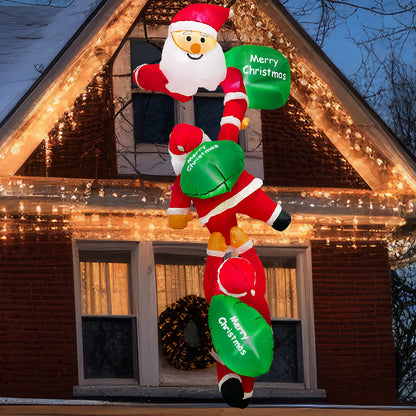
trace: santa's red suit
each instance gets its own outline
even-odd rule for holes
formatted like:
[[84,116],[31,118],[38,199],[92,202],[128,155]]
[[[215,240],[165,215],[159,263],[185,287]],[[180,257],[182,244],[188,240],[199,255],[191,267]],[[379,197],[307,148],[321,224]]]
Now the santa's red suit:
[[[217,5],[197,3],[186,7],[176,14],[169,27],[169,32],[163,50],[160,64],[142,65],[135,69],[133,73],[133,80],[140,88],[150,91],[156,91],[165,93],[182,102],[190,100],[200,86],[214,92],[219,84],[224,92],[224,108],[219,136],[218,138],[238,141],[238,133],[248,105],[248,100],[241,72],[236,68],[232,67],[226,68],[225,59],[222,49],[216,41],[218,31],[231,14],[231,10]],[[205,45],[197,39],[193,40],[191,45],[182,47],[172,39],[172,34],[179,31],[188,32],[193,31],[214,39],[215,47],[203,53],[195,53],[190,51],[200,50]]]
[[181,177],[180,172],[185,161],[190,152],[203,142],[210,140],[199,128],[185,124],[179,124],[174,127],[170,137],[169,148],[173,167],[178,176],[173,184],[170,205],[167,212],[169,216],[187,216],[190,212],[191,201],[198,214],[201,225],[207,227],[210,233],[220,232],[226,239],[228,245],[231,227],[237,226],[237,213],[244,214],[254,219],[260,220],[281,231],[289,225],[290,217],[279,204],[272,200],[261,188],[263,183],[261,179],[256,178],[243,169],[243,171],[230,191],[207,199],[191,198],[183,193],[180,184]]
[[168,215],[185,215],[190,213],[190,206],[192,202],[198,214],[201,226],[206,226],[211,233],[218,232],[225,236],[229,245],[228,237],[232,227],[237,226],[237,213],[245,214],[254,219],[260,220],[272,226],[274,224],[282,210],[281,206],[270,198],[260,189],[263,183],[261,179],[256,178],[244,170],[231,190],[232,191],[206,199],[191,198],[182,192],[180,184],[180,174],[176,179],[172,188],[172,193],[169,207],[167,211]]
[[[270,325],[271,322],[269,308],[265,298],[266,288],[266,278],[263,266],[254,248],[251,240],[248,241],[236,249],[240,257],[229,258],[223,262],[225,252],[219,251],[207,250],[207,259],[204,277],[204,292],[209,304],[213,296],[221,294],[238,298],[238,299],[257,310]],[[228,395],[233,400],[232,404],[238,407],[244,407],[248,405],[248,401],[252,397],[255,378],[237,374],[230,370],[221,360],[214,351],[213,354],[217,361],[217,370],[218,382],[220,391],[224,394],[223,390],[228,388]],[[238,388],[243,390],[241,396],[239,396]]]

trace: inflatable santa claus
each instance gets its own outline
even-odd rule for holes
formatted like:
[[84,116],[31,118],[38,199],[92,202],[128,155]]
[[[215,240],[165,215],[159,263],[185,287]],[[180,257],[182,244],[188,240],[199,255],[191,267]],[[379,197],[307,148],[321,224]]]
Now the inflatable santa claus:
[[[225,295],[239,300],[259,312],[264,321],[264,325],[268,327],[271,322],[269,308],[265,298],[266,290],[266,278],[264,269],[251,241],[240,227],[232,227],[229,237],[231,245],[240,257],[233,257],[223,260],[228,248],[226,240],[222,234],[217,232],[211,234],[208,242],[206,266],[204,276],[204,290],[208,303],[218,295]],[[232,370],[233,365],[226,365],[225,358],[221,359],[221,352],[213,350],[212,354],[217,361],[216,365],[219,389],[224,399],[230,406],[242,408],[247,407],[252,396],[255,379]],[[259,358],[257,366],[261,367],[263,360],[269,365],[273,354],[271,349],[265,352],[270,356],[268,361],[261,351],[257,351]],[[267,349],[266,339],[262,339],[261,343]],[[211,331],[215,330],[222,332],[220,328],[211,327]],[[260,322],[256,319],[256,327],[260,327]],[[249,361],[246,365],[254,365]],[[272,338],[271,331],[268,337]]]
[[[198,214],[201,226],[206,226],[211,233],[220,232],[229,244],[230,229],[237,226],[237,213],[244,214],[254,219],[260,220],[272,226],[275,230],[282,231],[288,227],[291,221],[291,216],[277,203],[270,198],[261,188],[263,181],[251,175],[244,168],[244,154],[238,145],[229,141],[219,141],[211,142],[200,128],[183,123],[175,126],[170,136],[169,151],[174,169],[178,175],[173,185],[170,205],[167,212],[169,224],[172,228],[178,229],[185,228],[191,219],[190,210],[192,202]],[[235,146],[230,150],[229,145]]]
[[170,24],[167,38],[162,51],[160,64],[144,64],[135,69],[133,73],[133,80],[140,88],[150,91],[156,91],[165,93],[182,102],[189,101],[199,88],[204,88],[210,91],[215,91],[220,84],[224,92],[224,108],[219,138],[238,141],[238,134],[248,106],[248,101],[241,73],[239,69],[232,67],[227,68],[224,53],[217,39],[218,31],[232,13],[230,9],[217,5],[201,3],[195,3],[188,6],[177,13]]

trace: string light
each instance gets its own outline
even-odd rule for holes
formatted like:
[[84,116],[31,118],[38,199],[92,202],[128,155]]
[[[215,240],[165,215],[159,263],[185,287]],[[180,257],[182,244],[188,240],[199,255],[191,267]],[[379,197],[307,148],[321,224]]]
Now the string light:
[[44,140],[48,132],[63,113],[72,105],[79,94],[93,77],[102,70],[104,63],[100,58],[105,54],[108,58],[112,56],[144,5],[145,0],[123,0],[107,22],[92,38],[88,44],[81,50],[73,61],[53,84],[45,90],[42,96],[22,121],[19,129],[4,141],[5,145],[0,148],[0,176],[6,176],[13,175],[18,168],[22,165],[35,147]]

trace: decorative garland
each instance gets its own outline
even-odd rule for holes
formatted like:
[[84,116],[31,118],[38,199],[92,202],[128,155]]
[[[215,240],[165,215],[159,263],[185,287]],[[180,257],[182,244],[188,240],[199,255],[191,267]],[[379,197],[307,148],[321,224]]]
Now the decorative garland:
[[[204,369],[212,366],[215,362],[210,353],[212,346],[212,342],[208,322],[208,304],[205,299],[196,295],[189,295],[180,299],[168,307],[159,315],[159,327],[162,353],[163,352],[168,362],[176,368],[182,370],[195,370]],[[197,328],[198,339],[193,341],[189,340],[185,335],[186,329],[193,325]]]

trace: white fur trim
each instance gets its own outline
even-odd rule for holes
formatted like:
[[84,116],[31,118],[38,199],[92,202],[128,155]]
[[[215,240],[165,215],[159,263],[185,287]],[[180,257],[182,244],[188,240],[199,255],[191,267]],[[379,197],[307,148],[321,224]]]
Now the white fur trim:
[[169,153],[171,157],[171,159],[174,159],[178,161],[185,161],[189,154],[190,153],[178,154],[180,155],[172,153],[169,149]]
[[234,249],[236,250],[238,254],[240,254],[244,253],[253,247],[253,243],[252,240],[248,240],[247,242],[236,248]]
[[271,216],[267,222],[268,225],[273,225],[273,224],[280,214],[281,210],[282,212],[282,207],[278,204],[275,209]]
[[248,399],[252,397],[253,395],[253,391],[249,392],[244,392],[243,400],[244,399]]
[[217,257],[223,258],[225,254],[225,252],[221,251],[207,249],[207,254],[208,256]]
[[167,210],[167,214],[170,215],[185,215],[190,213],[190,209],[188,208],[168,208]]
[[201,144],[205,142],[209,142],[213,141],[208,137],[210,136],[206,135],[203,131],[203,135],[202,139]]
[[197,31],[211,36],[215,39],[217,39],[217,31],[211,26],[207,24],[199,22],[193,21],[178,21],[173,23],[169,27],[169,33],[180,31]]
[[224,99],[224,105],[229,101],[233,100],[244,99],[247,103],[248,106],[249,102],[248,97],[245,93],[241,92],[229,92],[225,94]]
[[216,361],[223,365],[225,365],[223,361],[220,358],[216,352],[214,348],[212,348],[210,352],[210,354],[214,359]]
[[241,125],[241,119],[240,121],[237,117],[231,116],[224,116],[226,117],[222,117],[220,124],[222,126],[225,124],[231,124],[235,126],[239,129],[240,129]]
[[144,90],[144,88],[140,86],[139,82],[138,81],[138,75],[140,68],[148,64],[143,64],[139,66],[133,71],[133,79],[134,81],[139,87],[140,88]]
[[223,383],[230,379],[234,378],[240,381],[241,385],[242,383],[242,381],[240,376],[234,373],[229,373],[225,375],[224,375],[220,381],[218,383],[219,391],[221,391],[221,386],[222,388]]
[[211,217],[222,213],[228,209],[235,207],[239,203],[243,200],[262,186],[263,182],[260,178],[254,178],[248,185],[236,194],[232,196],[232,197],[221,203],[204,216],[199,219],[201,226],[203,226],[209,221]]

